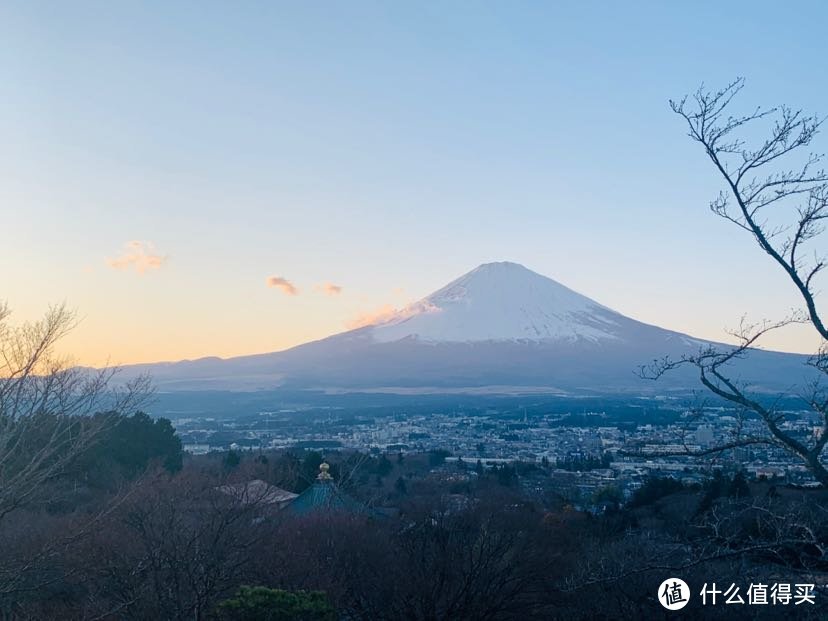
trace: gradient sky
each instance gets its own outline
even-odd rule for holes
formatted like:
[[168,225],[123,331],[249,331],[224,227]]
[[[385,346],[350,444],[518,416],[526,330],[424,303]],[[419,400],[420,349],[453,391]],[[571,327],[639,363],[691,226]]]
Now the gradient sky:
[[[273,351],[338,332],[371,313],[422,297],[484,261],[518,261],[636,319],[720,341],[745,312],[753,319],[777,318],[799,302],[791,286],[748,238],[706,209],[720,187],[713,170],[666,102],[705,83],[718,86],[741,74],[748,80],[740,106],[787,104],[828,113],[826,2],[726,2],[239,2],[5,2],[0,3],[0,242],[6,258],[0,273],[0,298],[8,300],[18,320],[37,317],[50,302],[67,301],[83,319],[65,345],[83,363],[125,363]],[[788,351],[813,351],[817,341],[807,330],[791,329],[766,342]]]

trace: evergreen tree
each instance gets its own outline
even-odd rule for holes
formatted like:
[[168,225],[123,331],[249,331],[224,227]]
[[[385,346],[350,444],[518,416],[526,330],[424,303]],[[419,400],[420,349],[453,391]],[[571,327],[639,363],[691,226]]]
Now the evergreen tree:
[[229,450],[225,455],[223,459],[223,465],[226,470],[231,470],[235,468],[240,464],[241,458],[239,453],[234,450]]
[[744,471],[740,470],[734,474],[733,478],[728,486],[727,493],[728,497],[743,498],[747,498],[751,496],[750,488],[749,488]]
[[293,592],[259,586],[255,587],[242,586],[234,597],[223,601],[217,606],[215,617],[221,621],[335,621],[336,615],[325,594],[318,591],[297,591]]
[[403,477],[398,477],[395,483],[395,490],[398,494],[403,495],[407,495],[407,485]]

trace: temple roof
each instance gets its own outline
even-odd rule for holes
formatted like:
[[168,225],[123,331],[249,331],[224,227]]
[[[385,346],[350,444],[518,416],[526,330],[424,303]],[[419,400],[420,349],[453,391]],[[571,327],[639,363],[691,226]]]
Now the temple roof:
[[305,490],[286,507],[286,511],[300,515],[310,513],[319,510],[337,510],[352,513],[369,513],[368,507],[339,490],[328,471],[329,465],[323,462],[320,466],[320,472],[315,483]]
[[297,498],[297,494],[288,491],[269,484],[259,479],[255,479],[248,482],[224,485],[217,488],[220,491],[232,497],[243,504],[247,505],[252,504],[262,504],[266,505],[275,504],[282,504]]

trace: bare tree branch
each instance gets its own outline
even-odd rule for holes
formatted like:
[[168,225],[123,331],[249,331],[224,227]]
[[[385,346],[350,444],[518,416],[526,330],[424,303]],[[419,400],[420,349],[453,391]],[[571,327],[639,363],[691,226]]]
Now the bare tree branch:
[[[700,381],[710,392],[731,403],[759,415],[769,433],[767,438],[740,438],[711,449],[704,454],[757,443],[771,443],[799,457],[819,482],[828,487],[828,470],[821,459],[828,437],[828,399],[817,399],[818,385],[806,401],[822,420],[822,431],[810,446],[780,428],[783,415],[748,394],[744,386],[727,376],[727,364],[747,355],[768,332],[795,323],[812,325],[823,344],[808,364],[828,375],[828,331],[816,303],[815,277],[823,271],[827,263],[825,256],[815,253],[810,261],[804,258],[804,248],[823,233],[828,214],[828,174],[820,166],[822,154],[809,153],[797,163],[796,156],[809,147],[826,119],[784,106],[768,109],[758,107],[746,115],[729,115],[730,104],[744,87],[744,79],[738,78],[720,90],[711,91],[702,86],[692,95],[670,103],[671,109],[685,120],[690,138],[699,143],[727,186],[709,206],[713,212],[751,234],[759,246],[784,272],[795,287],[805,306],[805,313],[794,313],[783,321],[748,325],[743,321],[738,331],[732,333],[739,345],[725,352],[712,345],[704,347],[696,354],[676,360],[658,360],[640,370],[640,376],[655,379],[681,366],[691,366],[697,369]],[[736,136],[737,130],[773,119],[767,138],[754,146],[749,146],[747,139]]]

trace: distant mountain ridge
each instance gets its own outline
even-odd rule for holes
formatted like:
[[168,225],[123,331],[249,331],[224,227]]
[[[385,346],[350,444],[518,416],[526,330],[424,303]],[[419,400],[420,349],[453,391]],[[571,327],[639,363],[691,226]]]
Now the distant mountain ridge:
[[[383,322],[334,335],[280,352],[224,359],[214,358],[126,367],[126,375],[149,370],[160,390],[270,390],[282,387],[328,390],[395,390],[433,392],[494,386],[555,391],[641,391],[697,386],[697,378],[687,371],[672,374],[657,386],[634,374],[640,366],[667,355],[675,357],[696,352],[708,342],[631,319],[521,265],[508,262],[483,264]],[[765,390],[780,389],[803,379],[805,355],[755,351],[733,371]]]

